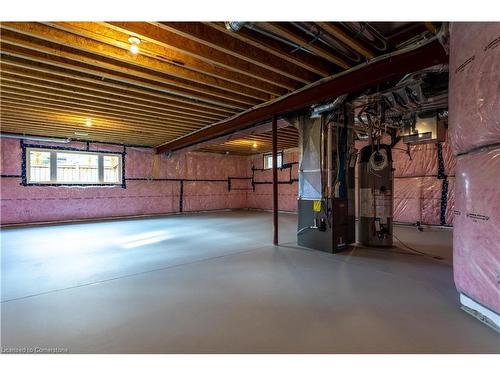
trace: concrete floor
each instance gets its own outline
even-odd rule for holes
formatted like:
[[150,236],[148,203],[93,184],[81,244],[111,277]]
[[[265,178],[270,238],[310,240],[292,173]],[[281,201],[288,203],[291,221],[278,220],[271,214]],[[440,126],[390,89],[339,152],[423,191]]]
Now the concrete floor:
[[426,231],[421,233],[411,228],[397,227],[396,235],[409,245],[446,259],[439,261],[430,257],[411,255],[400,249],[391,250],[355,248],[336,256],[295,246],[296,215],[281,214],[281,247],[271,247],[271,217],[269,213],[236,211],[140,219],[2,229],[2,271],[1,336],[3,348],[20,347],[64,348],[73,353],[500,353],[500,335],[460,310],[452,277],[451,258],[451,231]]

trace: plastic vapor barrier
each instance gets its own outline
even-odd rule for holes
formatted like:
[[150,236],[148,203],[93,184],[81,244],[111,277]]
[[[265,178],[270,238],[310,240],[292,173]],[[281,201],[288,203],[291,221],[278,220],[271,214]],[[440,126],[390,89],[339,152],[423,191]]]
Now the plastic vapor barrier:
[[[392,153],[394,173],[394,190],[393,217],[395,222],[414,223],[418,221],[424,224],[437,225],[449,225],[453,224],[454,186],[454,180],[456,161],[448,142],[441,142],[443,162],[442,176],[439,176],[439,155],[437,142],[406,145],[401,140],[391,149]],[[367,141],[356,141],[355,146],[358,150],[366,145]],[[359,204],[356,199],[356,207]]]
[[[282,169],[278,169],[278,179],[279,183],[278,190],[278,207],[280,211],[297,212],[298,178],[298,148],[283,150],[283,165],[288,166]],[[263,154],[253,155],[248,157],[248,170],[255,168],[254,172],[255,190],[251,188],[247,193],[247,207],[254,209],[272,210],[273,206],[272,193],[272,169],[263,170]]]
[[500,34],[500,23],[496,22],[486,23],[482,22],[458,23],[451,24],[450,57],[450,70],[449,127],[451,144],[455,154],[465,153],[477,147],[500,143]]
[[500,23],[453,23],[451,28],[450,49],[450,118],[449,127],[451,144],[454,153],[458,155],[455,174],[454,243],[454,277],[457,290],[484,306],[500,314],[500,125]]
[[[29,144],[53,147],[62,147],[93,151],[110,151],[120,153],[125,152],[125,186],[24,186],[20,185],[22,170],[22,154],[19,140],[2,138],[0,142],[1,147],[0,160],[2,177],[1,186],[1,223],[5,224],[88,219],[138,215],[151,215],[183,212],[247,207],[248,180],[232,180],[234,189],[229,190],[227,179],[232,176],[245,178],[251,174],[246,157],[203,153],[193,153],[177,154],[170,157],[163,155],[156,155],[152,149],[95,143],[75,142],[63,144],[29,141]],[[186,179],[181,185],[180,179]]]
[[454,230],[453,234],[454,246],[454,278],[458,290],[477,301],[495,311],[500,312],[500,197],[499,173],[500,169],[500,147],[491,150],[468,154],[459,157],[457,163],[456,185]]
[[300,158],[299,165],[299,198],[309,200],[322,199],[321,157],[321,118],[312,119],[305,115],[298,117],[299,141]]

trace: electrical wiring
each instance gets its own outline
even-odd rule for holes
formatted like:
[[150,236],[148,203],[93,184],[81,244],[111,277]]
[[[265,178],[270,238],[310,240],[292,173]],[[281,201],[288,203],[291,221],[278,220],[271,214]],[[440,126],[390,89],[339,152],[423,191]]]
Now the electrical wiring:
[[439,260],[444,260],[444,258],[440,256],[437,256],[427,253],[417,250],[410,246],[406,244],[402,241],[393,233],[393,237],[406,248],[409,250],[419,254],[423,256],[431,257],[431,258]]

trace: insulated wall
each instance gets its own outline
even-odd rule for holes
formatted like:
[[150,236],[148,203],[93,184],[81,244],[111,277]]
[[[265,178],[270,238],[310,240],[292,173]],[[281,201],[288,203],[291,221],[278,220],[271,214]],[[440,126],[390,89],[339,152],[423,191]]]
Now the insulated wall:
[[500,178],[500,147],[495,149],[466,154],[458,157],[457,169],[459,173],[456,180],[456,198],[454,231],[453,235],[454,261],[454,277],[457,288],[468,296],[500,314]]
[[[448,142],[436,143],[406,144],[400,141],[392,149],[392,153],[394,173],[394,222],[414,223],[418,221],[424,224],[437,225],[452,225],[453,221],[454,191],[454,180],[456,159],[452,153]],[[358,150],[367,145],[367,141],[356,141],[355,146]]]
[[[298,149],[289,149],[283,151],[283,164],[285,168],[278,170],[278,179],[280,182],[278,189],[279,195],[278,202],[279,210],[284,211],[297,212],[298,184]],[[273,208],[272,195],[272,169],[263,170],[263,154],[248,157],[248,170],[253,171],[255,191],[249,190],[247,196],[247,207],[253,209],[261,209],[270,210]]]
[[500,186],[500,86],[500,23],[453,23],[450,28],[450,96],[449,100],[450,118],[449,129],[452,148],[457,157],[454,238],[454,278],[458,290],[482,305],[500,314]]
[[393,147],[394,185],[394,221],[414,223],[418,220],[424,224],[437,225],[452,225],[453,221],[454,191],[455,165],[456,161],[450,149],[448,142],[436,143],[438,142],[406,145],[401,140]]
[[[21,186],[22,162],[20,140],[1,138],[1,223],[3,224],[85,219],[137,215],[167,214],[166,213],[246,207],[246,191],[240,190],[229,191],[227,178],[233,176],[244,177],[248,175],[247,157],[196,153],[179,154],[169,158],[164,155],[155,155],[153,149],[129,147],[125,147],[125,188],[104,186],[81,187],[43,186]],[[80,150],[124,152],[123,146],[78,142],[63,145],[28,141],[32,144],[56,147],[74,148]],[[186,179],[182,184],[182,189],[180,179]]]
[[[394,186],[395,193],[394,202],[394,213],[395,221],[410,223],[420,222],[433,225],[452,225],[453,221],[455,174],[456,159],[447,142],[442,142],[440,146],[436,143],[418,144],[410,145],[410,155],[408,155],[407,145],[400,142],[393,148],[394,172],[395,179]],[[255,191],[249,190],[247,204],[248,208],[272,210],[272,170],[263,170],[263,154],[249,156],[248,167],[250,171],[254,168]],[[297,212],[298,185],[296,181],[298,177],[298,150],[291,149],[284,152],[284,165],[293,163],[290,167],[291,171],[287,168],[279,171],[279,210]],[[368,143],[361,141],[356,141],[355,147],[359,150]],[[247,187],[251,188],[250,181]]]
[[462,153],[481,146],[485,146],[500,142],[500,22],[487,23],[483,22],[474,22],[464,23],[459,22],[450,24],[450,100],[450,139],[453,150],[457,153]]
[[[21,149],[19,140],[1,139],[2,211],[1,220],[2,224],[98,218],[105,217],[172,213],[181,211],[181,187],[178,179],[185,179],[182,189],[182,211],[194,211],[233,208],[272,209],[272,171],[264,169],[263,154],[246,157],[199,153],[181,154],[168,158],[164,155],[155,155],[152,149],[127,147],[125,159],[126,190],[119,187],[83,187],[20,186],[21,162]],[[395,162],[395,217],[397,221],[414,223],[418,220],[430,224],[440,224],[441,197],[443,180],[438,179],[437,145],[431,144],[410,147],[411,162],[403,144],[398,144],[393,151]],[[279,171],[279,210],[296,212],[298,192],[298,149],[284,150],[284,168]],[[446,223],[451,225],[453,216],[454,176],[455,159],[449,150],[447,143],[443,143],[444,169],[448,177]],[[123,152],[122,146],[89,143],[89,150]],[[45,144],[51,146],[72,147],[82,150],[86,149],[87,143],[74,142],[68,145]],[[358,149],[366,143],[355,142]],[[233,177],[228,186],[227,177]]]

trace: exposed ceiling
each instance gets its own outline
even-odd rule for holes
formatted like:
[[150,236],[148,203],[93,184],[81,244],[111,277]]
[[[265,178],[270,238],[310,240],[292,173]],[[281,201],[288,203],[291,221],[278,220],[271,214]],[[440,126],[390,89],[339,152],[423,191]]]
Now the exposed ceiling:
[[[203,146],[199,151],[216,152],[228,152],[233,154],[248,155],[258,153],[270,152],[272,149],[272,131],[267,131],[260,134],[248,136],[240,137],[215,145]],[[282,150],[299,146],[298,145],[298,132],[296,128],[291,126],[279,129],[278,130],[278,149]]]
[[[157,146],[296,90],[306,85],[396,49],[421,34],[430,33],[435,25],[420,23],[338,23],[322,22],[248,23],[236,31],[229,31],[223,22],[73,22],[29,23],[6,22],[1,24],[1,132],[63,137],[152,146]],[[271,134],[267,132],[204,147],[205,151],[247,154],[270,151]],[[279,130],[279,148],[285,148],[297,146],[297,131],[289,127]],[[131,35],[140,39],[138,54],[131,53]]]

